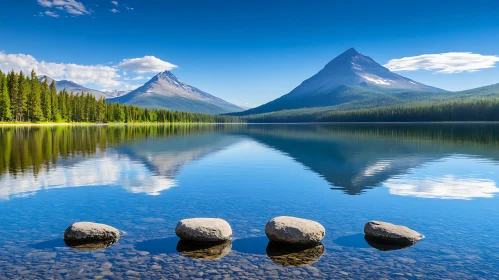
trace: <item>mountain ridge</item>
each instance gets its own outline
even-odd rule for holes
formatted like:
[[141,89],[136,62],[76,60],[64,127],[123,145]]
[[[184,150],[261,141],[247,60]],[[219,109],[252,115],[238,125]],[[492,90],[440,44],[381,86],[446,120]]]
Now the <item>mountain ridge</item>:
[[64,89],[69,92],[80,93],[89,93],[95,97],[98,98],[108,98],[112,97],[112,95],[105,92],[88,88],[84,86],[78,84],[72,81],[66,80],[59,80],[59,81],[47,76],[43,76],[38,78],[41,83],[46,78],[47,78],[47,82],[49,85],[53,81],[55,82],[56,88],[58,92],[62,91]]
[[108,102],[119,102],[123,104],[127,104],[140,106],[148,108],[156,108],[167,109],[175,111],[182,111],[203,113],[214,114],[218,114],[243,111],[244,109],[236,105],[219,98],[197,88],[189,85],[179,80],[174,74],[169,71],[163,71],[156,75],[142,86],[122,96],[114,98],[108,99]]

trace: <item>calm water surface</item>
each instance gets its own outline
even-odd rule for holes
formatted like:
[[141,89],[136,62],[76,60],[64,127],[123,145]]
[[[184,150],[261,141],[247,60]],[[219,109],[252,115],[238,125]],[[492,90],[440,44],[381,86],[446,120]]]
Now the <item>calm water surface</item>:
[[[404,278],[497,279],[499,260],[499,124],[448,124],[358,125],[251,125],[64,127],[0,128],[0,279],[139,278],[146,279],[199,278],[219,279],[308,278]],[[296,216],[316,220],[326,227],[326,235],[322,246],[305,252],[283,252],[269,246],[263,230],[268,219],[281,215]],[[219,217],[227,220],[233,227],[233,242],[213,248],[192,248],[178,242],[173,231],[178,220],[190,217]],[[108,248],[94,251],[76,250],[65,245],[61,237],[66,227],[76,221],[91,221],[109,224],[125,232],[121,240]],[[364,223],[376,219],[406,225],[424,234],[427,238],[412,247],[398,250],[383,251],[368,244],[362,234]]]

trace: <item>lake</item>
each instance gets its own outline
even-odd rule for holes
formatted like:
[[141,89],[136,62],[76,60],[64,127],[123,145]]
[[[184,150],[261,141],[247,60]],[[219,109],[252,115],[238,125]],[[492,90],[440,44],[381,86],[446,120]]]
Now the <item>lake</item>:
[[[137,278],[145,279],[200,278],[219,279],[310,278],[403,278],[497,279],[499,260],[499,124],[396,124],[240,125],[2,127],[0,131],[0,279]],[[277,252],[269,247],[264,231],[266,221],[281,214],[319,221],[327,229],[322,248],[310,252]],[[185,248],[175,235],[174,228],[180,219],[192,217],[218,217],[227,220],[233,228],[233,241],[208,250]],[[111,225],[123,231],[123,238],[108,248],[97,250],[78,250],[66,246],[62,238],[64,230],[75,221],[92,221]],[[405,225],[424,234],[425,239],[411,247],[395,250],[370,246],[363,237],[363,225],[370,220],[379,220]]]

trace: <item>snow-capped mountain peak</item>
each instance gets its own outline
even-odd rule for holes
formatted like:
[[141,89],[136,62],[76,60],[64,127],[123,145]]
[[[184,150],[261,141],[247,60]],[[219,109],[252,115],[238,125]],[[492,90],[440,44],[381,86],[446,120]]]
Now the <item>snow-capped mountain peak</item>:
[[383,89],[402,89],[413,90],[436,91],[440,90],[414,81],[394,73],[389,70],[378,63],[373,59],[360,53],[352,47],[335,58],[331,61],[320,71],[309,79],[304,82],[292,92],[293,94],[314,92],[317,93],[328,91],[343,85],[354,86],[359,85],[363,86],[368,85],[374,86]]

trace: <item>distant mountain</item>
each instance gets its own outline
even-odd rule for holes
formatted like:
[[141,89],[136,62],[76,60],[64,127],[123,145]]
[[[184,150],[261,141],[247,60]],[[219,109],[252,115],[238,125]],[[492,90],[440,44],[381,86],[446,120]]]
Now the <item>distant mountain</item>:
[[135,105],[148,108],[158,108],[167,109],[175,111],[182,111],[203,113],[210,114],[218,114],[243,111],[244,109],[182,82],[175,75],[168,71],[165,71],[158,74],[145,84],[133,91],[125,95],[116,98],[108,99],[108,102],[119,102],[123,104]]
[[[69,92],[80,93],[82,92],[91,94],[97,98],[102,98],[100,97],[109,98],[113,96],[105,92],[88,88],[68,80],[61,80],[59,81],[55,80],[55,84],[58,92],[62,91],[64,89]],[[54,79],[47,77],[47,81],[50,85]],[[44,81],[45,76],[39,78],[40,82]]]
[[117,97],[122,96],[129,93],[130,92],[132,91],[130,90],[105,90],[107,91],[103,91],[111,97]]
[[438,93],[445,92],[444,90],[422,84],[394,73],[376,62],[372,58],[365,56],[351,48],[340,55],[327,64],[323,69],[313,76],[303,82],[297,87],[289,93],[275,100],[255,108],[243,112],[237,115],[244,115],[264,113],[283,110],[305,108],[332,106],[350,102],[368,99],[375,95],[377,102],[383,103],[386,99],[388,103],[394,93],[409,92],[433,92]]

